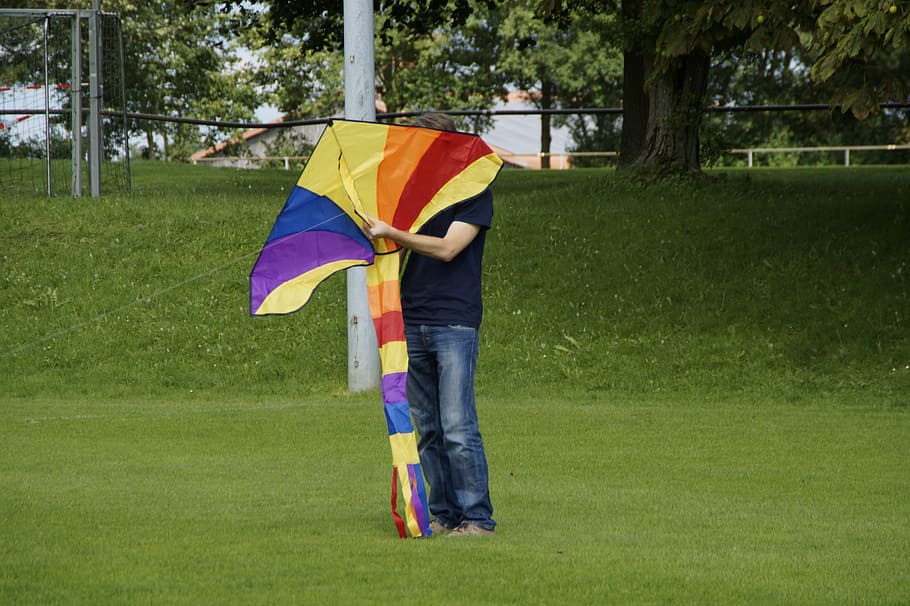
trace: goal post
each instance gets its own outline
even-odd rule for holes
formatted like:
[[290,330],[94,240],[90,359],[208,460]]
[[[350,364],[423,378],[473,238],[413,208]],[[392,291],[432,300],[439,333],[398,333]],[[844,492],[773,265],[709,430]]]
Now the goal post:
[[122,30],[118,16],[100,11],[100,0],[94,0],[93,10],[0,9],[0,191],[43,191],[50,195],[67,191],[75,197],[88,192],[95,197],[103,191],[130,191],[129,144],[123,61]]

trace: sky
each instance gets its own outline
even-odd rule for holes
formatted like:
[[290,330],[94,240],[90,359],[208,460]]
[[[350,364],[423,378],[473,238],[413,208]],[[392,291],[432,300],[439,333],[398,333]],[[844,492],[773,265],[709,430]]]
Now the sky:
[[[540,135],[541,131],[539,115],[508,115],[495,117],[493,129],[482,136],[487,143],[503,148],[516,154],[534,154],[540,151]],[[556,154],[565,153],[567,146],[572,142],[567,127],[558,128],[551,126],[551,153]],[[498,103],[494,109],[533,109],[532,104],[515,101],[507,104],[503,102]]]

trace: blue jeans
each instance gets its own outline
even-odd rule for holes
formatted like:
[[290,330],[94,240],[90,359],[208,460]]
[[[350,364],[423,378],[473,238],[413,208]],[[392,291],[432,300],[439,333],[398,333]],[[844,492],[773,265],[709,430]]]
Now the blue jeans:
[[466,521],[488,529],[494,528],[488,483],[488,467],[478,423],[474,393],[474,382],[479,340],[478,330],[470,327],[417,325],[405,327],[409,361],[407,383],[407,396],[415,426],[419,434],[418,450],[423,472],[430,488],[428,503],[430,512],[444,525],[451,528]]

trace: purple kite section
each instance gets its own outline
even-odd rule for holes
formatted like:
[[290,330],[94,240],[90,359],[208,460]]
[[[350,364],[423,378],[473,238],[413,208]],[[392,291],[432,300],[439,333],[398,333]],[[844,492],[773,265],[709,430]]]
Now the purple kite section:
[[407,372],[400,372],[396,373],[390,373],[382,376],[381,383],[381,389],[385,403],[388,404],[406,401],[406,388]]
[[371,263],[374,257],[374,251],[346,235],[325,231],[306,231],[286,236],[266,244],[261,253],[251,277],[251,314],[255,314],[266,298],[276,289],[285,283],[306,274],[327,264],[339,261],[348,260],[354,264],[362,262]]

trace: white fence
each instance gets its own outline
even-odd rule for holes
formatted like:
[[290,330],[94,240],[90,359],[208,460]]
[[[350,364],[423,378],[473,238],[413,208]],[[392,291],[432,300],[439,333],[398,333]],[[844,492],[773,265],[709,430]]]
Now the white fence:
[[747,157],[747,164],[749,168],[753,167],[753,159],[755,154],[788,153],[831,152],[843,152],[844,156],[844,166],[850,166],[850,157],[851,151],[879,151],[910,150],[910,145],[904,144],[890,144],[888,145],[872,145],[838,146],[800,147],[764,148],[755,148],[735,149],[727,150],[728,153],[739,154],[745,154]]

